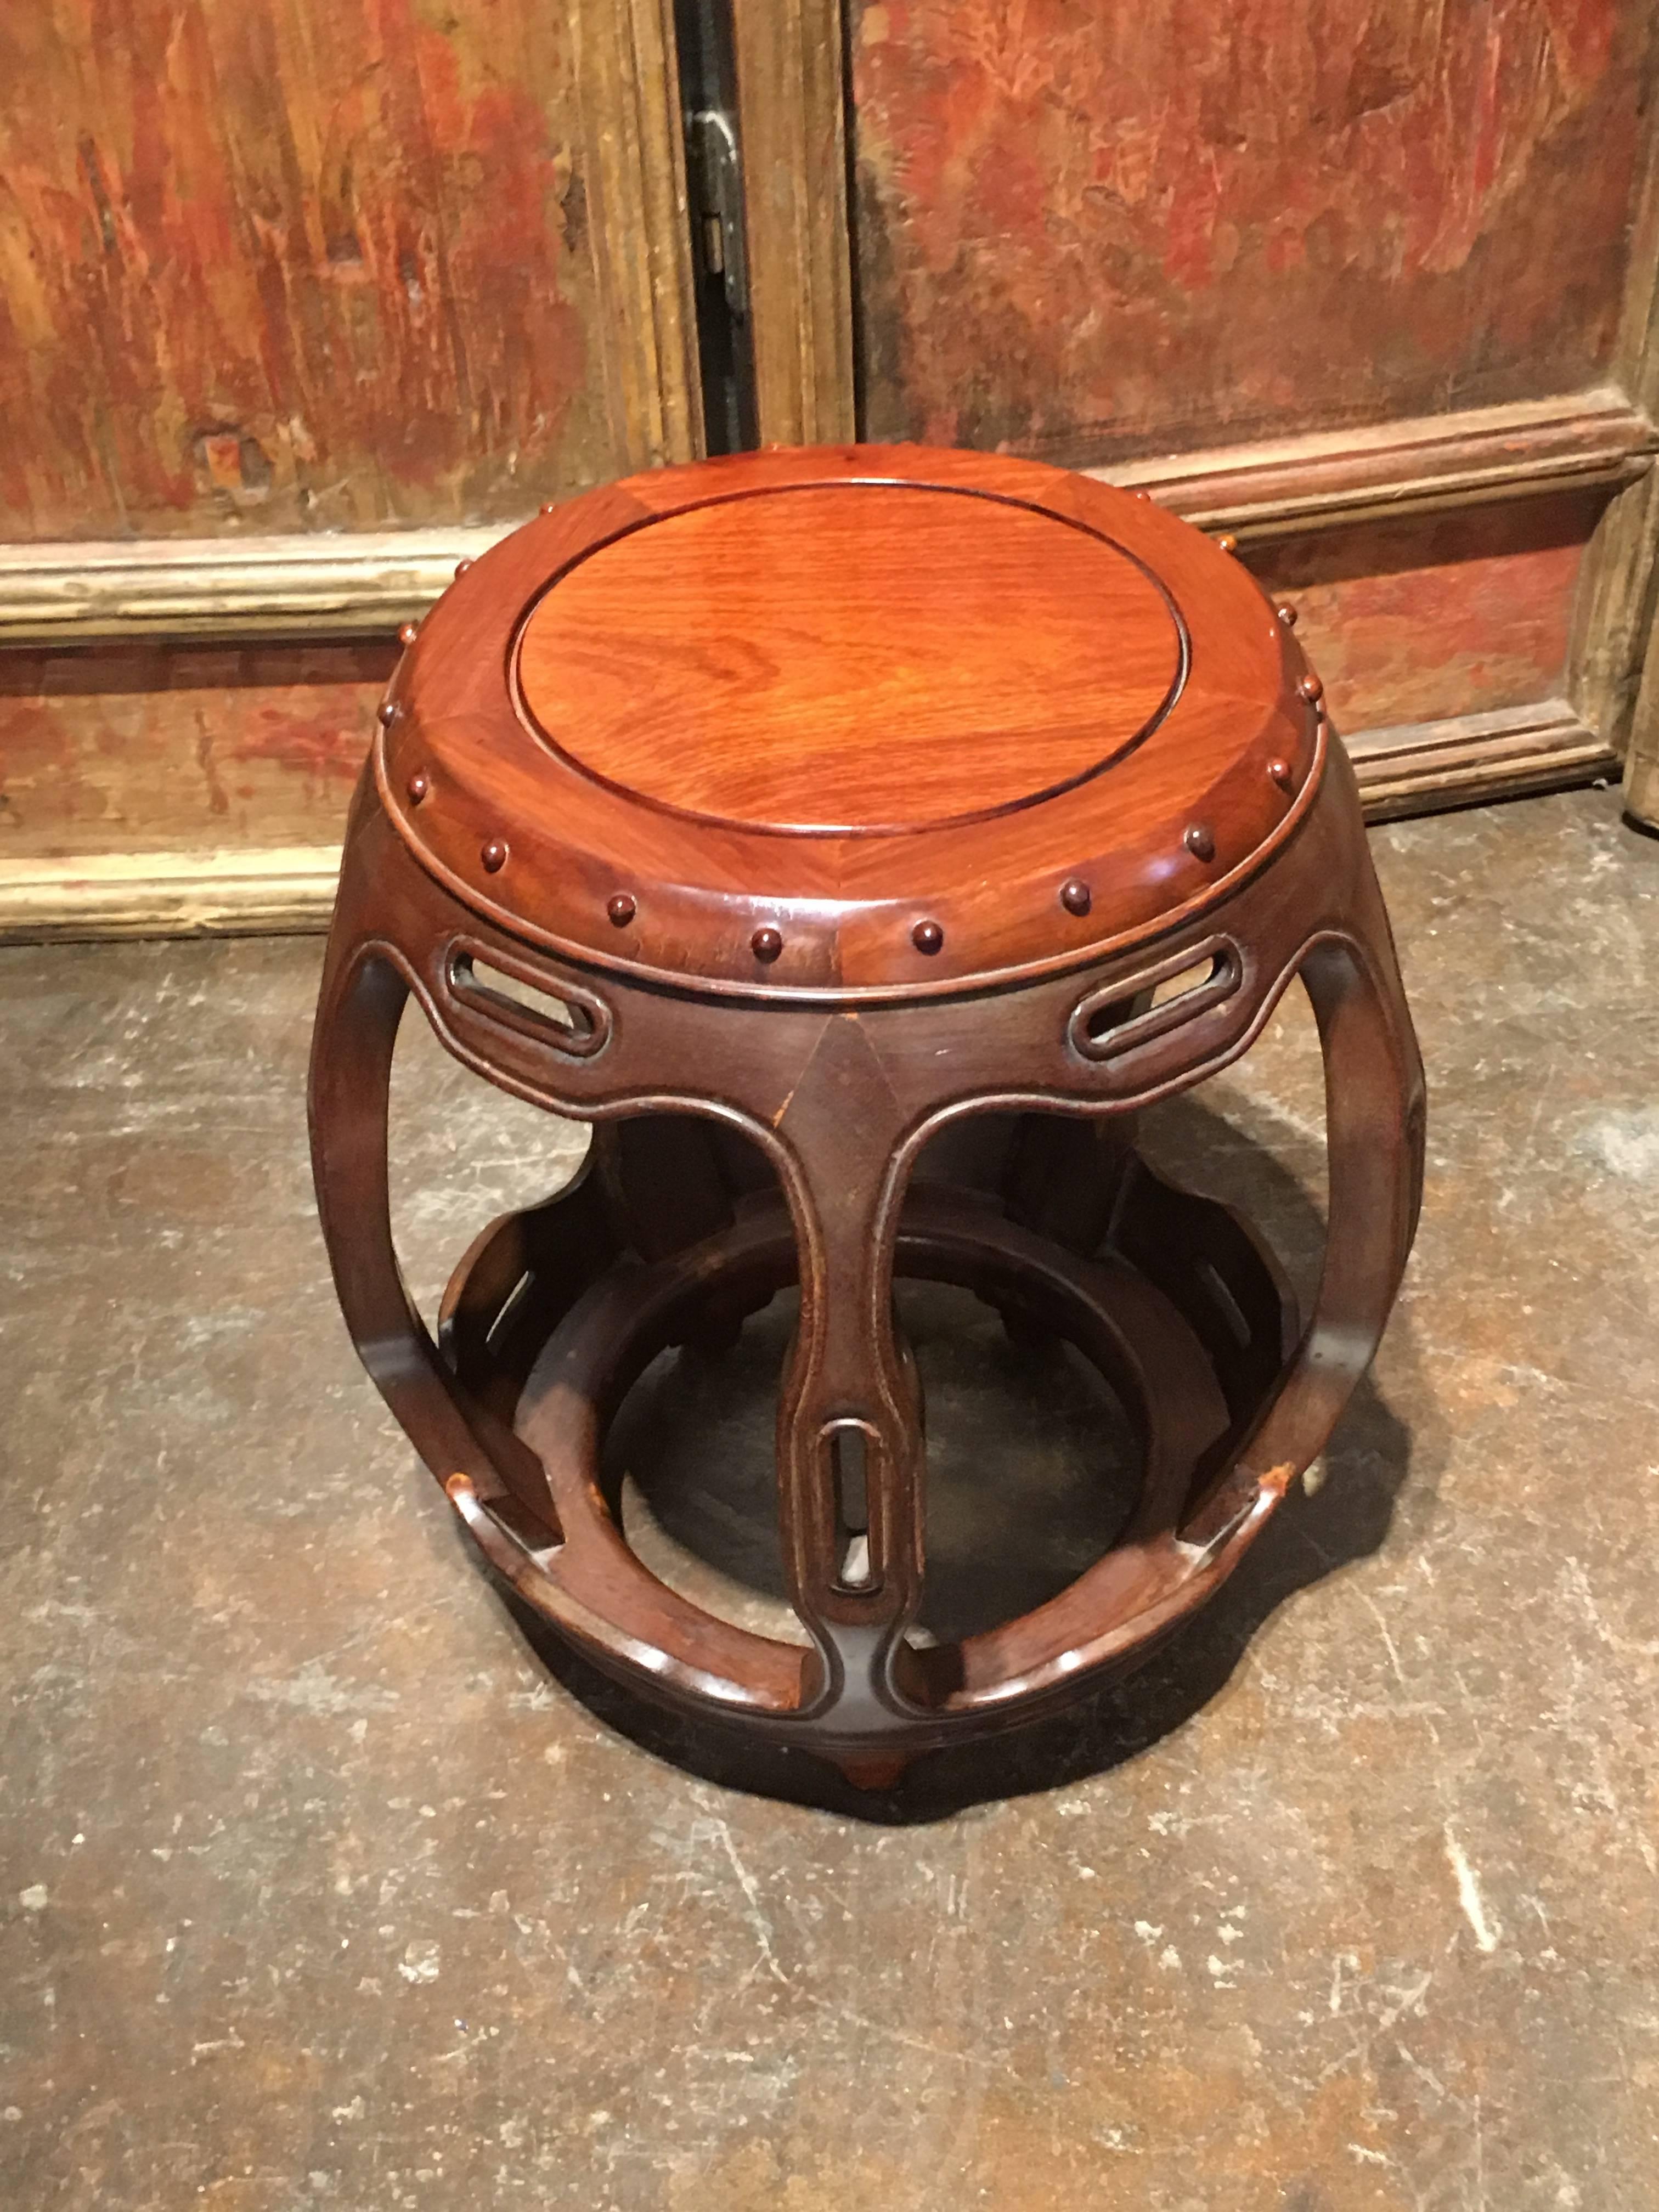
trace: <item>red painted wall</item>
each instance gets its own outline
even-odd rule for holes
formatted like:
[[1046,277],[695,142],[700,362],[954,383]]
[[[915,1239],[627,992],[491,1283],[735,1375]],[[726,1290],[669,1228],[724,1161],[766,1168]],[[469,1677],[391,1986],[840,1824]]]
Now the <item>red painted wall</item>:
[[386,644],[270,645],[234,648],[140,645],[89,653],[35,651],[0,654],[0,859],[121,852],[328,844],[341,837],[351,790],[368,750],[374,708],[399,650]]
[[1438,518],[1412,519],[1287,539],[1249,552],[1249,562],[1272,591],[1291,599],[1299,610],[1298,632],[1322,676],[1338,727],[1349,731],[1526,706],[1562,694],[1573,592],[1586,543],[1605,493],[1538,498],[1517,506],[1486,506]]
[[403,521],[496,520],[607,471],[608,446],[592,339],[594,302],[567,10],[521,0],[19,0],[0,13],[0,538],[362,527]]
[[1585,389],[1606,375],[1618,317],[1655,18],[1645,0],[851,0],[862,368],[871,434],[1016,448],[1077,463]]

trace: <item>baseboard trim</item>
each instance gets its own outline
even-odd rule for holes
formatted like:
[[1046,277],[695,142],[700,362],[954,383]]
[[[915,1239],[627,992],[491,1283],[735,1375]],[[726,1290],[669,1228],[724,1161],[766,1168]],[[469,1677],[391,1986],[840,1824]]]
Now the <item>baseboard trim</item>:
[[[0,943],[316,932],[327,927],[336,890],[338,848],[324,846],[237,852],[136,854],[0,861]],[[1617,777],[1618,758],[1560,700],[1448,720],[1371,729],[1346,738],[1368,820],[1383,820]]]
[[1619,778],[1618,754],[1580,719],[1565,700],[1553,699],[1534,705],[1430,722],[1371,728],[1346,738],[1368,821],[1382,820]]

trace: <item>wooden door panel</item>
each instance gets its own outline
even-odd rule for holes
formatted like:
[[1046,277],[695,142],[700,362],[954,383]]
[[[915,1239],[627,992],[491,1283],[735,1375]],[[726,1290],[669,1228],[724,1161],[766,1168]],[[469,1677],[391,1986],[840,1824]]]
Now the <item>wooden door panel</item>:
[[0,858],[13,860],[119,854],[179,854],[240,848],[337,847],[377,703],[399,652],[390,641],[225,647],[132,643],[91,653],[30,650],[0,655],[0,731],[3,732],[4,775],[0,780]]
[[[1659,536],[1659,210],[1654,27],[1644,0],[732,0],[762,439],[912,437],[1023,449],[1133,483],[1210,529],[1232,531],[1269,586],[1294,597],[1371,805],[1385,811],[1613,771],[1632,726],[1633,801],[1659,816],[1659,676],[1638,697]],[[0,9],[0,935],[45,927],[287,926],[326,915],[337,832],[394,631],[505,525],[586,483],[701,449],[693,283],[671,0],[42,0]]]
[[343,818],[401,623],[501,527],[588,483],[702,449],[689,224],[671,0],[33,0],[0,9],[0,932],[314,923],[326,912]]
[[1619,325],[1652,33],[1644,0],[1509,0],[1447,8],[1423,0],[1194,0],[1174,9],[1089,0],[848,0],[856,187],[854,228],[867,434],[1014,447],[1080,466],[1145,452],[1525,399],[1593,386],[1609,373]]
[[1615,770],[1636,720],[1635,762],[1659,759],[1659,707],[1634,708],[1653,600],[1659,238],[1653,12],[1644,1],[1188,0],[1175,9],[1082,0],[847,0],[855,347],[865,434],[1010,447],[1135,484],[1210,527],[1237,532],[1257,572],[1295,596],[1369,796],[1389,809]]
[[605,261],[591,228],[599,208],[635,262],[649,263],[641,210],[604,170],[606,143],[624,142],[617,116],[592,111],[627,94],[629,69],[608,66],[628,25],[585,0],[506,0],[453,7],[431,0],[46,0],[0,11],[0,538],[15,539],[337,529],[502,520],[604,476],[629,458],[606,386],[617,365]]
[[1574,587],[1606,492],[1580,492],[1279,538],[1245,556],[1270,590],[1297,605],[1299,630],[1322,674],[1337,725],[1346,732],[1518,708],[1564,693]]

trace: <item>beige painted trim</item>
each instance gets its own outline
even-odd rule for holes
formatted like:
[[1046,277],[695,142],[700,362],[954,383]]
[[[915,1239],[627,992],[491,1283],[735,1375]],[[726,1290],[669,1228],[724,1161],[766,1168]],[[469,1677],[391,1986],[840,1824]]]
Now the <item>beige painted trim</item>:
[[38,860],[0,860],[0,942],[307,931],[325,927],[332,906],[341,853],[335,847],[300,847],[245,852],[143,853]]
[[615,453],[626,463],[623,472],[698,458],[704,448],[695,294],[672,0],[572,0],[578,90],[587,148],[588,230],[605,339],[600,347]]
[[1659,623],[1656,624],[1656,635],[1650,638],[1646,660],[1632,718],[1629,744],[1624,765],[1625,802],[1630,815],[1650,829],[1659,830]]
[[1585,393],[1200,452],[1150,458],[1086,471],[1105,481],[1142,490],[1195,524],[1259,539],[1409,514],[1424,514],[1565,489],[1627,483],[1650,471],[1659,440],[1654,422],[1614,389]]
[[[1577,714],[1628,759],[1626,788],[1632,811],[1659,827],[1659,739],[1646,705],[1638,708],[1645,662],[1651,664],[1659,577],[1659,471],[1653,471],[1608,503],[1580,568],[1566,676],[1566,692]],[[1659,109],[1650,100],[1644,172],[1635,196],[1627,274],[1613,372],[1634,406],[1651,416],[1659,410]]]
[[483,553],[513,526],[495,528],[265,537],[244,540],[152,540],[128,544],[56,543],[0,546],[0,645],[96,641],[149,635],[226,641],[245,636],[394,634],[399,624],[422,613],[452,580],[458,561]]
[[1382,820],[1618,777],[1620,763],[1616,751],[1579,719],[1565,700],[1552,699],[1529,706],[1424,723],[1377,727],[1346,738],[1368,820]]
[[[308,932],[325,929],[331,911],[340,855],[337,848],[318,847],[243,853],[167,853],[0,861],[0,942]],[[1380,820],[1617,775],[1618,757],[1559,700],[1531,707],[1438,722],[1370,730],[1347,738],[1368,819]]]
[[[458,560],[478,556],[514,525],[488,528],[252,538],[0,545],[0,645],[74,644],[146,635],[189,639],[389,634],[427,609],[451,580]],[[1110,480],[1144,489],[1196,523],[1256,538],[1494,500],[1516,500],[1570,486],[1628,483],[1649,469],[1659,440],[1652,424],[1614,394],[1604,392],[1212,452],[1139,462],[1110,471]]]

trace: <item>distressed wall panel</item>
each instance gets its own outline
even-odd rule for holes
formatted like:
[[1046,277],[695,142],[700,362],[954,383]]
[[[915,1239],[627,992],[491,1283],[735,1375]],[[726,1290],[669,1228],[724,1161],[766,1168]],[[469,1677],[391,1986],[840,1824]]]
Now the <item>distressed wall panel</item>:
[[0,11],[0,538],[358,527],[411,520],[495,520],[606,472],[610,449],[597,341],[570,5],[550,0],[30,0]]
[[352,787],[368,750],[375,704],[398,653],[394,643],[216,648],[143,644],[88,653],[19,652],[0,656],[0,863],[94,854],[328,845],[339,840]]
[[857,190],[854,254],[867,432],[1019,449],[1075,462],[1580,390],[1602,379],[1613,361],[1654,33],[1646,0],[1503,0],[1447,7],[1434,0],[1188,0],[1172,9],[1091,0],[850,0]]
[[[399,649],[392,642],[217,647],[142,643],[88,650],[24,650],[0,655],[0,862],[125,852],[246,850],[334,843],[366,749],[374,708]],[[1251,546],[1243,556],[1270,589],[1295,599],[1302,635],[1325,679],[1338,725],[1347,732],[1524,706],[1560,692],[1573,586],[1604,490],[1310,533]]]
[[1298,630],[1327,686],[1334,720],[1345,731],[1469,715],[1523,706],[1559,695],[1564,687],[1574,586],[1605,492],[1545,498],[1288,538],[1249,550],[1246,558],[1270,590],[1290,598],[1298,608]]

